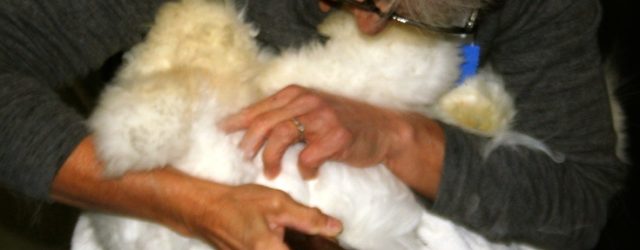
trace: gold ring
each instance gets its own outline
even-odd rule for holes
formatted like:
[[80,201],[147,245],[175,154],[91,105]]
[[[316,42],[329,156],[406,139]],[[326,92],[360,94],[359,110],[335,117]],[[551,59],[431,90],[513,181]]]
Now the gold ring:
[[304,142],[305,140],[304,131],[305,133],[305,126],[295,117],[291,119],[291,120],[296,129],[297,129],[299,136],[298,140],[301,142]]

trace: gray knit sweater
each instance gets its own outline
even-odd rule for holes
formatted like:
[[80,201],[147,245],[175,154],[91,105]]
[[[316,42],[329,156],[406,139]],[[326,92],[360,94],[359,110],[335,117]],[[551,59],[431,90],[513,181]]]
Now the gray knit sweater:
[[[490,62],[496,70],[505,76],[507,90],[514,96],[518,112],[514,126],[516,130],[541,139],[554,150],[567,156],[564,162],[556,163],[542,153],[522,148],[500,147],[486,159],[481,158],[481,146],[487,139],[469,134],[454,127],[443,125],[446,136],[446,152],[443,175],[438,196],[431,209],[492,239],[522,241],[553,249],[585,249],[593,246],[606,219],[608,200],[618,188],[624,175],[624,168],[614,155],[615,136],[612,126],[608,99],[600,64],[596,38],[600,10],[597,0],[505,0],[503,4],[485,14],[476,39],[482,48],[482,63]],[[152,22],[153,15],[162,0],[2,0],[0,7],[0,185],[25,196],[49,201],[49,189],[56,172],[81,139],[88,134],[81,116],[62,102],[57,92],[72,80],[100,67],[108,57],[140,41]],[[248,18],[262,30],[259,39],[263,45],[277,49],[301,45],[307,41],[321,38],[314,28],[324,15],[317,10],[316,0],[238,0],[239,4],[247,7]]]

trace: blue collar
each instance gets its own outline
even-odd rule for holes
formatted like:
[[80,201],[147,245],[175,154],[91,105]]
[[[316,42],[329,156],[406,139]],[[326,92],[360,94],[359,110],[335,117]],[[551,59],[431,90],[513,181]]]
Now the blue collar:
[[459,48],[463,58],[463,62],[460,66],[460,75],[458,81],[455,83],[458,85],[462,85],[467,79],[476,75],[478,70],[479,65],[480,51],[480,46],[479,46],[473,42],[465,43]]

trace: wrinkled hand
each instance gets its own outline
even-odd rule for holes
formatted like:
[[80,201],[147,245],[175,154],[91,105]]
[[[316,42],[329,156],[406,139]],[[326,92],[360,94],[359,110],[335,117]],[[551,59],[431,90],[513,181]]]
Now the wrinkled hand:
[[319,235],[327,237],[335,237],[341,230],[340,222],[322,213],[316,208],[308,208],[296,202],[284,192],[257,185],[244,185],[242,186],[232,187],[221,195],[214,195],[214,200],[209,200],[204,197],[193,197],[198,200],[198,204],[185,210],[184,217],[184,224],[188,226],[186,231],[178,230],[188,235],[192,235],[203,239],[214,245],[219,249],[288,249],[284,242],[285,227],[312,235]]
[[320,165],[329,160],[341,161],[354,166],[368,166],[384,162],[392,151],[392,147],[403,135],[404,131],[410,131],[402,113],[342,97],[294,85],[292,85],[224,120],[221,127],[229,132],[247,130],[239,145],[247,156],[253,158],[260,148],[264,147],[263,158],[266,176],[273,178],[280,172],[280,162],[287,148],[300,140],[299,130],[292,121],[293,117],[304,125],[304,135],[305,147],[299,156],[300,173],[307,179],[315,176]]

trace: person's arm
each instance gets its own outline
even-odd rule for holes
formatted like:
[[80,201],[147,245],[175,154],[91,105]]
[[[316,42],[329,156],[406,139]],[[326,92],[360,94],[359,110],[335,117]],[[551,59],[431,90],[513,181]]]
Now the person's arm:
[[0,139],[0,185],[18,194],[40,201],[50,201],[49,190],[56,172],[75,147],[88,133],[84,123],[84,118],[71,107],[62,101],[59,95],[73,81],[100,67],[106,59],[140,40],[146,31],[156,9],[164,1],[158,0],[134,1],[107,0],[103,1],[77,1],[61,0],[41,2],[36,1],[8,0],[0,2],[0,83]]
[[55,91],[64,87],[63,83],[99,67],[106,58],[140,40],[151,21],[156,8],[162,1],[51,1],[44,3],[8,0],[0,4],[0,75],[0,139],[4,142],[0,147],[0,184],[20,194],[43,201],[56,201],[85,208],[129,215],[160,222],[179,232],[201,238],[223,249],[283,249],[282,234],[285,227],[297,229],[305,233],[334,236],[340,231],[340,223],[312,208],[302,206],[281,192],[254,185],[230,187],[197,179],[168,168],[148,172],[127,174],[120,179],[105,179],[101,177],[102,168],[96,158],[93,142],[84,124],[83,118],[62,102]]
[[485,158],[482,153],[490,138],[467,133],[456,127],[440,123],[416,114],[397,112],[329,94],[296,86],[291,86],[227,119],[223,125],[229,131],[248,129],[240,145],[252,157],[261,146],[265,146],[263,157],[266,174],[272,176],[278,173],[281,156],[285,149],[299,140],[298,132],[290,119],[295,118],[305,126],[304,134],[306,146],[298,158],[302,173],[311,178],[324,161],[337,160],[360,167],[383,162],[400,178],[419,193],[434,202],[432,210],[493,240],[523,242],[551,249],[585,249],[593,246],[606,219],[608,200],[621,184],[625,169],[615,156],[615,136],[595,38],[599,17],[598,1],[548,1],[533,0],[507,2],[504,9],[486,19],[488,28],[480,28],[478,38],[495,70],[505,77],[507,91],[513,96],[518,113],[513,124],[513,129],[542,141],[552,150],[565,156],[565,161],[556,162],[545,153],[523,147],[501,146]]
[[189,176],[171,168],[161,168],[143,172],[132,172],[115,179],[103,178],[102,167],[96,157],[92,137],[87,137],[76,148],[55,177],[52,187],[51,195],[56,201],[86,209],[96,210],[127,215],[158,222],[184,235],[200,238],[222,249],[286,249],[283,240],[284,228],[292,228],[304,233],[329,237],[335,237],[341,230],[341,223],[316,209],[303,206],[281,191],[275,190],[257,185],[230,186],[214,183]]
[[[99,68],[108,58],[140,41],[151,26],[156,9],[167,0],[143,0],[137,1],[115,0],[95,0],[77,1],[67,0],[39,1],[7,0],[0,3],[0,91],[0,141],[6,142],[0,145],[0,185],[16,193],[36,200],[50,201],[49,188],[57,171],[78,143],[88,134],[83,117],[61,100],[58,91],[69,87],[68,84]],[[248,21],[255,23],[261,30],[258,39],[266,46],[281,48],[297,45],[320,36],[314,27],[324,16],[317,8],[309,8],[317,5],[317,0],[269,0],[235,0],[239,8],[246,11]]]
[[478,32],[478,39],[486,53],[487,60],[505,79],[507,91],[514,97],[517,113],[512,129],[543,141],[552,150],[565,156],[564,162],[556,162],[543,153],[525,148],[504,146],[498,148],[486,158],[482,158],[481,147],[487,143],[487,138],[471,135],[451,126],[443,126],[446,142],[444,169],[438,194],[431,209],[492,239],[520,241],[551,249],[587,249],[593,247],[606,220],[608,201],[621,186],[625,169],[615,155],[616,136],[613,129],[611,113],[597,46],[596,34],[600,18],[598,1],[547,0],[506,1],[503,9],[487,17]]

